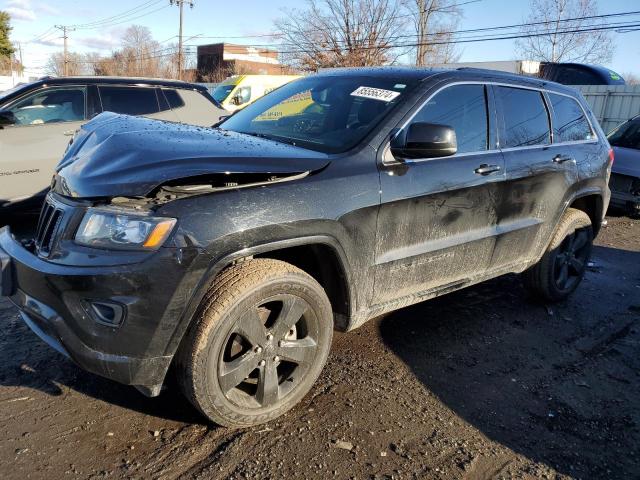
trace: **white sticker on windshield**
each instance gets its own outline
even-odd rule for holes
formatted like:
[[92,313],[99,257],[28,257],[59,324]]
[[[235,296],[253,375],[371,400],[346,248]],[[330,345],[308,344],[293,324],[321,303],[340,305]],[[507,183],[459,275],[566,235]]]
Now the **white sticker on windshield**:
[[386,102],[390,102],[400,95],[400,92],[398,92],[370,87],[361,86],[351,93],[352,96],[354,96],[378,100]]

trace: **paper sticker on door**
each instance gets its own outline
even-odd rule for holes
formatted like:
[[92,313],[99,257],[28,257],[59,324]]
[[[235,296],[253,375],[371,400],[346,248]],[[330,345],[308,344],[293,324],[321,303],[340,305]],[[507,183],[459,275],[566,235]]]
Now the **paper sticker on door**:
[[390,102],[400,95],[400,92],[398,92],[370,87],[361,86],[351,93],[352,96],[354,96],[377,100],[386,102]]

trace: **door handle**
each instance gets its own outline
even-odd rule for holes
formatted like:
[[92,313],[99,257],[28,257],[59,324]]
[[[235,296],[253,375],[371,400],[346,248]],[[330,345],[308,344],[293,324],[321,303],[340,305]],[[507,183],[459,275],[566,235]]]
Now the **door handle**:
[[551,160],[555,163],[560,164],[564,163],[568,161],[572,161],[573,159],[572,157],[559,154],[558,154]]
[[477,168],[473,171],[477,174],[482,175],[488,175],[492,173],[497,172],[501,170],[501,167],[498,165],[494,165],[482,164]]
[[73,136],[75,132],[75,130],[68,130],[63,132],[63,135],[68,136]]

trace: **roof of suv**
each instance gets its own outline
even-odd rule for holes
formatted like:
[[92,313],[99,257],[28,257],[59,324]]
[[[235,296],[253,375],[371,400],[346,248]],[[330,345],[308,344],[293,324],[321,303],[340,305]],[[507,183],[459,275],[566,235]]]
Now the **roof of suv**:
[[357,75],[394,78],[401,77],[421,81],[439,74],[448,74],[452,76],[459,76],[461,80],[468,79],[491,81],[498,81],[502,80],[511,83],[529,86],[539,88],[547,88],[551,87],[555,90],[567,92],[575,92],[575,90],[564,85],[548,80],[525,76],[512,73],[495,70],[465,67],[456,69],[449,69],[437,68],[439,69],[416,67],[399,67],[391,66],[389,67],[370,67],[325,69],[320,71],[319,75],[330,76],[342,76]]

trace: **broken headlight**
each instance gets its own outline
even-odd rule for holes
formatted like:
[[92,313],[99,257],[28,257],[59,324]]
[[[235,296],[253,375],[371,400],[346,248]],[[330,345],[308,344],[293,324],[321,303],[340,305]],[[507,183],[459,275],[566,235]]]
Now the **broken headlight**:
[[176,223],[176,219],[170,218],[141,216],[112,212],[87,210],[75,236],[76,243],[97,248],[137,250],[158,250],[167,239]]

